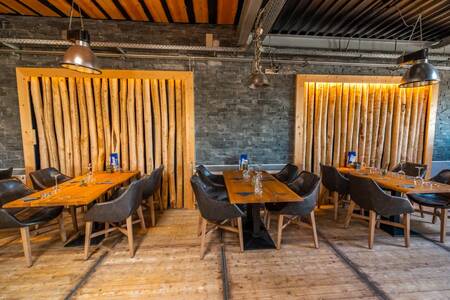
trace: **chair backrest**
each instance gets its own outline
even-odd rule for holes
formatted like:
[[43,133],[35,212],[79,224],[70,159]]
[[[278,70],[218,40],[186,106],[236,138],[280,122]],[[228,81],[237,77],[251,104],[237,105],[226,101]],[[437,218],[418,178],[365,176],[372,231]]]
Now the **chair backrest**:
[[140,179],[133,182],[126,188],[124,192],[119,195],[116,199],[107,202],[99,203],[95,204],[85,215],[85,219],[89,221],[106,222],[120,222],[124,220],[137,210],[142,201],[142,195],[143,181],[144,180]]
[[6,179],[10,179],[12,176],[13,170],[12,166],[11,168],[3,170],[0,170],[0,180]]
[[445,169],[441,171],[438,174],[431,178],[431,180],[437,182],[446,184],[450,184],[450,169]]
[[331,192],[336,192],[340,194],[347,194],[349,190],[349,183],[348,179],[343,176],[334,166],[329,166],[320,164],[322,183],[325,187],[325,188]]
[[63,174],[58,170],[52,167],[48,168],[47,168],[31,172],[30,173],[29,175],[33,185],[34,189],[38,190],[42,190],[51,187],[55,185],[55,180],[54,175],[58,175],[57,179],[58,183],[62,183],[71,179],[71,178]]
[[196,199],[197,203],[201,216],[205,219],[209,221],[214,222],[222,221],[226,219],[239,217],[244,215],[236,205],[231,204],[227,201],[222,201],[216,200],[210,197],[208,193],[208,186],[203,182],[199,176],[195,175],[191,177],[191,183]]
[[350,183],[350,194],[352,201],[362,208],[368,210],[372,210],[381,215],[386,216],[399,215],[403,213],[412,213],[414,210],[409,200],[405,198],[392,196],[387,194],[380,188],[376,182],[371,179],[353,175],[349,175]]
[[273,176],[278,180],[284,183],[288,183],[295,179],[298,173],[298,167],[290,163],[287,164],[277,173]]
[[[417,176],[418,174],[418,169],[415,167],[422,167],[421,171],[420,172],[420,177],[424,178],[427,170],[427,165],[414,163],[410,162],[405,162],[403,165],[403,170],[407,176]],[[398,172],[402,170],[402,168],[401,164],[397,164],[391,171],[394,172]]]
[[222,177],[214,174],[209,171],[204,165],[200,165],[195,168],[199,177],[203,180],[203,182],[211,186],[220,187],[218,186],[223,186],[224,182]]
[[33,191],[24,184],[18,179],[12,178],[14,179],[8,179],[0,180],[0,206],[1,206],[9,202],[23,197],[29,195],[33,193]]
[[308,214],[313,211],[316,205],[319,196],[320,184],[320,177],[312,173],[305,171],[303,171],[287,186],[303,198],[303,201],[297,202],[292,202],[288,203],[281,211],[282,214],[298,215],[303,216]]
[[164,170],[164,166],[162,164],[161,166],[154,170],[153,171],[150,175],[146,176],[142,179],[143,181],[143,199],[147,199],[151,196],[160,188],[163,170]]

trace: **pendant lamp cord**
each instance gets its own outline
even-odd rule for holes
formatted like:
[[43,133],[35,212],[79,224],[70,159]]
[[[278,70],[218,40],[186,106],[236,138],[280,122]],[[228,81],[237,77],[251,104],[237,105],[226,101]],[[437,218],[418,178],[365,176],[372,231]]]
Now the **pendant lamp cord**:
[[[71,5],[70,13],[69,24],[69,30],[71,30],[72,26],[72,20],[73,16],[74,4],[75,0],[72,0]],[[80,16],[81,30],[84,30],[84,26],[83,17],[82,15],[80,6],[78,4],[78,8]]]

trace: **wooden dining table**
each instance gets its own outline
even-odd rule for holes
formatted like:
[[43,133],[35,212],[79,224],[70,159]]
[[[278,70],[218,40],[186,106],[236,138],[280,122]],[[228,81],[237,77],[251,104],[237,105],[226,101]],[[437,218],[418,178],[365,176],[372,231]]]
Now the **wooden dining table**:
[[[83,233],[78,227],[76,216],[76,212],[75,208],[78,206],[86,206],[99,199],[110,191],[129,182],[131,180],[139,176],[140,172],[127,171],[113,173],[105,172],[94,172],[90,181],[87,175],[78,176],[72,179],[58,185],[57,190],[53,187],[42,190],[13,201],[9,202],[2,207],[5,208],[17,208],[40,207],[51,207],[60,206],[69,207],[72,212],[72,218],[75,233],[71,235],[65,245],[73,245],[75,240],[78,240]],[[75,244],[82,243],[82,239]]]
[[278,180],[272,175],[266,172],[262,172],[262,193],[258,195],[254,193],[254,187],[252,183],[252,175],[248,178],[244,178],[242,171],[236,170],[229,170],[223,172],[224,179],[230,203],[238,205],[246,205],[247,215],[243,222],[244,240],[244,250],[261,249],[274,249],[275,245],[264,225],[261,219],[260,210],[264,207],[264,203],[276,203],[304,201],[301,197],[294,192],[286,185]]
[[[400,195],[406,195],[410,193],[420,194],[421,193],[450,193],[450,185],[436,182],[420,183],[412,177],[408,176],[402,176],[397,173],[387,172],[387,174],[383,175],[378,170],[376,171],[366,168],[362,169],[357,169],[346,167],[341,167],[337,169],[342,174],[346,175],[350,174],[367,178],[374,180],[378,185],[384,189],[392,191]],[[380,228],[394,236],[403,235],[403,230],[393,227],[381,224]],[[399,222],[401,216],[392,216],[388,218],[384,218],[394,222]]]

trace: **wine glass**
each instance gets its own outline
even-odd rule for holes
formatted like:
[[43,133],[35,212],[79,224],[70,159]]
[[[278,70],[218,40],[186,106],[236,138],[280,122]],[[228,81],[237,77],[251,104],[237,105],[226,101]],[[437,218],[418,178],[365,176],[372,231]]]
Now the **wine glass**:
[[58,178],[60,174],[53,174],[52,177],[54,177],[55,183],[53,190],[54,194],[56,194],[57,193],[59,188],[58,186],[58,182],[57,178]]
[[423,184],[422,171],[425,168],[422,166],[417,166],[415,167],[418,171],[418,173],[415,179],[417,179],[414,181],[418,180],[416,181],[421,185]]

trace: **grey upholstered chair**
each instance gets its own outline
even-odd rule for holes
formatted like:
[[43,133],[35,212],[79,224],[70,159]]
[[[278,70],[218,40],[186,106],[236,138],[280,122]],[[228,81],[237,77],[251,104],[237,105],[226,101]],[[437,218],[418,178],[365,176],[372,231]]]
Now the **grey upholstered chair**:
[[[409,248],[410,240],[410,215],[414,210],[409,200],[405,198],[389,195],[371,179],[352,175],[349,175],[350,183],[350,192],[351,202],[349,206],[345,225],[346,229],[349,225],[352,217],[356,217],[362,219],[369,220],[369,240],[368,244],[370,249],[372,249],[374,241],[375,227],[377,222],[404,229],[405,246]],[[377,221],[377,215],[387,217],[401,215],[403,216],[402,223],[396,223],[389,221],[385,221],[381,219]],[[369,217],[357,214],[353,214],[353,210],[356,204],[369,212]]]
[[[284,203],[279,210],[270,210],[270,205],[268,209],[268,214],[274,214],[272,213],[278,214],[278,220],[277,249],[281,248],[282,233],[283,229],[293,221],[300,220],[300,218],[309,216],[313,232],[314,244],[315,248],[319,248],[315,220],[314,209],[316,206],[319,195],[320,185],[320,177],[310,172],[303,171],[287,186],[304,199],[303,201],[295,202],[288,202]],[[270,215],[266,218],[270,223]],[[285,218],[288,219],[288,223],[284,223]]]
[[28,173],[32,182],[33,186],[35,190],[42,190],[46,189],[55,185],[55,175],[58,175],[57,179],[58,183],[59,184],[69,180],[72,179],[72,178],[63,174],[58,170],[54,168],[51,167]]
[[213,186],[219,188],[224,188],[225,186],[224,179],[222,175],[216,175],[212,173],[203,165],[196,166],[196,170],[198,175],[202,180],[204,182],[211,186]]
[[154,170],[150,175],[146,176],[142,179],[143,189],[143,195],[142,197],[145,204],[148,208],[150,213],[150,218],[152,226],[156,226],[156,221],[154,203],[155,199],[154,198],[155,193],[159,191],[161,186],[161,182],[163,170],[164,170],[164,166],[161,165],[160,167]]
[[433,181],[446,184],[450,184],[450,169],[445,169],[443,170],[442,170],[436,175],[429,180]]
[[345,177],[333,166],[329,166],[320,164],[322,183],[326,190],[327,196],[323,195],[321,199],[325,198],[327,200],[329,199],[333,201],[334,207],[334,220],[338,220],[338,212],[339,202],[345,200],[349,192],[349,180]]
[[[30,237],[30,226],[45,224],[57,218],[59,223],[59,228],[62,241],[66,242],[66,235],[62,215],[63,207],[52,207],[50,208],[27,208],[25,213],[21,213],[23,209],[10,209],[0,208],[0,229],[11,228],[19,228],[22,240],[23,248],[27,264],[28,267],[32,266],[32,261]],[[17,179],[6,179],[4,180],[0,180],[0,205],[2,206],[7,203],[26,196],[30,195],[34,192]]]
[[418,171],[417,167],[422,167],[422,168],[420,172],[420,177],[424,178],[426,174],[427,169],[427,165],[414,163],[410,162],[406,162],[402,164],[404,165],[399,164],[393,167],[391,171],[397,173],[403,170],[407,176],[416,176],[418,175]]
[[[95,237],[104,234],[106,238],[112,230],[118,230],[127,236],[128,240],[130,257],[134,256],[133,222],[132,217],[135,212],[137,212],[142,229],[146,230],[141,204],[142,200],[143,182],[142,180],[136,180],[126,188],[122,188],[117,194],[117,198],[107,202],[97,203],[88,210],[85,215],[86,224],[85,237],[85,246],[84,253],[85,259],[89,259],[89,254],[90,240]],[[105,223],[105,229],[92,234],[93,222]],[[126,231],[122,229],[121,224],[126,219]]]
[[[195,175],[191,177],[191,184],[196,198],[201,220],[201,241],[200,258],[203,259],[205,252],[205,243],[206,235],[210,233],[217,228],[221,228],[238,234],[240,246],[240,250],[243,251],[243,242],[242,219],[244,213],[240,210],[238,206],[229,203],[228,199],[218,199],[208,193],[208,188],[205,183],[201,180],[199,176]],[[237,228],[233,226],[226,226],[225,224],[229,222],[233,224],[232,220],[237,220]],[[208,222],[214,225],[211,229],[207,229]]]
[[0,170],[0,180],[9,179],[12,177],[13,170],[12,166],[11,168],[3,170]]
[[287,164],[277,173],[273,176],[278,180],[286,184],[290,183],[293,180],[297,177],[298,171],[298,167],[290,163]]

